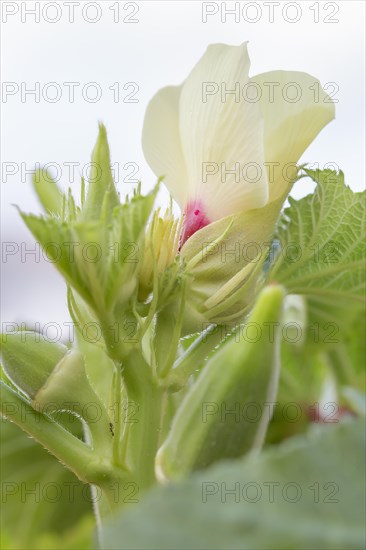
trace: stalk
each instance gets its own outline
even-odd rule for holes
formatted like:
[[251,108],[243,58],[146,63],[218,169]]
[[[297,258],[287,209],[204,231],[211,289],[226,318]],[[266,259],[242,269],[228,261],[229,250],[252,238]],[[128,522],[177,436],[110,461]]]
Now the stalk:
[[161,418],[163,407],[163,400],[164,392],[153,379],[152,375],[152,371],[140,351],[133,351],[125,362],[125,367],[123,373],[129,399],[137,405],[139,409],[139,415],[138,422],[131,426],[129,437],[129,455],[132,461],[132,467],[135,472],[140,488],[144,489],[150,486],[156,481],[155,472],[155,457],[159,444],[161,425]]
[[26,400],[3,382],[0,382],[1,394],[1,410],[4,417],[13,422],[51,452],[55,456],[82,481],[87,482],[91,482],[87,477],[87,470],[84,464],[89,464],[95,460],[95,454],[93,450],[80,440],[50,418],[35,410],[30,406]]

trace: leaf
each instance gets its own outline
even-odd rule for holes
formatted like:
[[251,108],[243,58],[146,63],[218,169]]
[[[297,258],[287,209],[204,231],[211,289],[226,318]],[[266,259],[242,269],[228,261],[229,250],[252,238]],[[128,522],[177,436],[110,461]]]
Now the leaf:
[[342,329],[342,340],[336,348],[333,355],[334,359],[337,357],[338,374],[343,384],[357,387],[364,391],[365,386],[366,364],[366,343],[365,339],[366,329],[366,317],[364,312],[360,312],[348,326]]
[[342,391],[343,385],[363,389],[365,381],[365,346],[364,342],[365,318],[365,193],[354,193],[345,185],[343,172],[305,170],[306,174],[318,183],[314,193],[298,201],[289,198],[290,207],[285,210],[280,220],[276,237],[280,245],[280,251],[269,272],[269,279],[281,282],[293,296],[303,295],[306,305],[305,323],[297,324],[306,336],[293,345],[286,337],[282,347],[282,367],[278,398],[281,407],[293,401],[302,413],[301,421],[293,423],[285,421],[282,414],[275,414],[268,433],[269,442],[273,442],[305,429],[310,420],[314,404],[321,402],[328,383],[332,380],[334,391],[328,409],[323,411],[325,417],[331,415],[333,405],[336,411],[347,404]]
[[13,534],[6,531],[1,533],[1,537],[0,542],[2,550],[76,550],[91,550],[95,548],[94,541],[94,536],[93,532],[95,527],[95,521],[92,515],[87,515],[82,518],[71,528],[59,534],[52,532],[40,532],[29,542],[23,545],[14,538]]
[[317,354],[313,348],[309,350],[308,346],[298,347],[283,341],[281,352],[281,371],[278,392],[273,416],[267,432],[266,445],[280,442],[289,437],[304,432],[309,428],[309,424],[317,419],[315,415],[317,411],[322,417],[328,417],[330,422],[333,416],[338,412],[340,406],[335,402],[338,396],[333,396],[324,403],[323,396],[325,388],[329,386],[331,378],[331,371],[329,362],[324,360],[324,354]]
[[345,185],[343,173],[329,170],[319,171],[305,170],[306,174],[318,184],[314,193],[298,201],[289,198],[290,207],[285,210],[280,220],[277,236],[281,244],[281,251],[269,274],[269,279],[284,284],[290,293],[304,295],[307,299],[310,319],[322,323],[344,321],[345,324],[365,303],[365,193],[355,193]]
[[296,437],[284,444],[242,461],[225,462],[183,482],[153,489],[136,508],[127,510],[120,517],[105,528],[102,547],[106,550],[122,549],[204,549],[277,550],[281,549],[313,550],[326,549],[330,550],[359,549],[364,547],[364,521],[365,516],[364,479],[365,427],[362,420],[314,429],[305,437]]
[[[16,426],[3,419],[1,427],[1,452],[0,456],[2,476],[1,530],[8,535],[13,548],[39,548],[36,543],[37,539],[46,533],[50,536],[60,535],[77,525],[80,519],[91,515],[91,499],[88,486],[80,482],[77,478],[36,442],[30,438]],[[63,419],[67,421],[68,428],[72,428],[77,434],[80,429],[79,422],[74,417],[63,415]]]

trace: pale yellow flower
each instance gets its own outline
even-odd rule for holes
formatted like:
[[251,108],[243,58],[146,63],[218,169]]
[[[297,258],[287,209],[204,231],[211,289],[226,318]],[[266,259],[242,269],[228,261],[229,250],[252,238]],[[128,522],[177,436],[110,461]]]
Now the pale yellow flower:
[[282,195],[286,189],[294,165],[322,128],[334,118],[334,104],[322,89],[317,79],[305,73],[289,71],[275,71],[261,74],[254,77],[249,76],[250,62],[246,43],[239,46],[211,45],[193,69],[182,85],[163,88],[152,99],[147,109],[143,131],[143,148],[146,159],[157,176],[164,176],[164,182],[184,213],[183,242],[199,229],[226,216],[262,207]]
[[164,182],[183,212],[183,226],[180,241],[180,255],[191,278],[186,302],[185,333],[202,329],[202,323],[235,323],[250,309],[263,277],[262,265],[266,257],[280,211],[297,175],[297,163],[305,150],[325,125],[334,118],[334,104],[323,90],[318,80],[307,73],[288,71],[267,72],[253,77],[249,76],[250,62],[246,44],[235,46],[216,44],[210,46],[181,86],[170,86],[158,91],[149,104],[145,116],[142,141],[145,157],[157,176],[164,176]]

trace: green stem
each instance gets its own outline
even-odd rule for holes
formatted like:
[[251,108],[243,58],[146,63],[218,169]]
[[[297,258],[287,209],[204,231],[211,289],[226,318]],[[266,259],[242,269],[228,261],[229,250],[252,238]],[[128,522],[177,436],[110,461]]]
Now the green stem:
[[102,490],[110,509],[118,505],[115,498],[115,484],[125,482],[130,474],[123,469],[114,467],[101,448],[96,451],[81,441],[49,417],[32,408],[27,401],[1,380],[0,384],[1,394],[1,411],[3,416],[17,425],[47,449],[62,463],[76,475],[81,481],[96,485]]
[[126,361],[123,373],[129,400],[133,401],[138,408],[139,415],[138,422],[131,425],[129,435],[129,454],[131,461],[133,470],[140,489],[146,488],[153,484],[156,480],[155,475],[155,458],[159,443],[161,424],[162,405],[164,392],[153,380],[152,373],[141,352],[133,351]]
[[[116,353],[114,348],[114,359],[116,366],[123,377],[125,387],[127,392],[128,402],[133,402],[139,409],[140,413],[136,423],[129,424],[126,428],[122,444],[115,447],[114,451],[114,461],[123,462],[131,465],[130,470],[124,478],[118,477],[111,478],[111,483],[104,484],[102,498],[94,500],[94,506],[97,523],[99,540],[102,546],[103,531],[102,527],[104,520],[109,518],[115,511],[134,501],[124,499],[126,488],[130,492],[131,488],[136,491],[135,498],[139,499],[141,492],[155,482],[155,458],[158,446],[161,423],[161,411],[164,392],[154,384],[151,368],[144,359],[141,351],[133,351],[121,364],[116,358]],[[120,410],[117,417],[121,417]],[[118,455],[115,454],[118,449]]]
[[37,441],[45,447],[53,454],[82,481],[88,482],[85,466],[95,459],[95,454],[93,450],[54,421],[31,407],[28,402],[8,386],[1,381],[0,383],[1,393],[1,410],[4,417],[13,422],[21,428]]
[[177,359],[168,375],[160,381],[162,386],[170,389],[170,391],[178,391],[185,387],[190,377],[201,365],[209,354],[226,336],[223,334],[224,326],[216,325],[212,324],[200,334],[197,338],[181,356]]
[[99,453],[103,453],[103,457],[111,456],[114,441],[112,436],[113,430],[113,425],[110,420],[109,416],[100,400],[96,401],[90,401],[90,403],[94,403],[99,406],[100,417],[95,420],[91,420],[85,415],[84,420],[91,437],[91,446]]
[[119,362],[115,362],[115,369],[113,381],[114,387],[114,396],[115,418],[114,434],[113,451],[113,460],[115,464],[124,463],[124,461],[120,455],[119,457],[119,452],[121,445],[122,420],[121,401],[122,394],[121,387],[121,366]]
[[[75,403],[74,411],[84,420],[86,428],[86,436],[85,441],[98,453],[102,454],[105,458],[112,455],[113,435],[113,425],[104,404],[94,391],[89,386],[85,386],[79,390],[82,392],[82,399],[79,403]],[[97,411],[97,418],[90,418],[89,405],[93,406],[93,414],[96,408]],[[37,399],[32,405],[37,403]]]
[[[154,379],[152,368],[146,361],[140,346],[140,342],[128,343],[124,337],[122,325],[118,325],[119,331],[117,336],[112,330],[113,324],[111,319],[105,319],[102,325],[103,333],[109,357],[114,361],[116,368],[115,391],[114,395],[117,407],[121,408],[121,389],[118,385],[118,379],[123,382],[127,403],[132,403],[138,413],[138,418],[130,418],[129,413],[126,418],[122,420],[121,410],[116,411],[119,424],[115,426],[115,442],[113,446],[113,458],[108,457],[110,468],[117,467],[121,463],[127,467],[128,471],[123,479],[123,487],[127,483],[136,487],[139,494],[156,482],[155,471],[155,458],[159,443],[159,437],[161,429],[162,403],[165,391],[157,385]],[[99,525],[103,518],[109,516],[114,507],[119,508],[126,505],[124,498],[115,498],[115,486],[112,482],[109,486],[108,494],[108,484],[104,484],[104,490],[103,499],[95,503],[95,510]],[[121,427],[122,421],[127,422],[122,438]],[[114,484],[118,482],[118,478],[114,478]]]

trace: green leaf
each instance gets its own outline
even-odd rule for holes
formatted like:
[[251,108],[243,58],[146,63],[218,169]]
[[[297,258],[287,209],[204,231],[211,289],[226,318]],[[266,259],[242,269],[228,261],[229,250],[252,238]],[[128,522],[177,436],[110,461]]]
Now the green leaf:
[[362,310],[346,327],[342,327],[342,338],[331,354],[333,362],[335,366],[338,378],[343,385],[349,385],[365,390],[366,360],[366,342],[365,338],[366,330],[366,318],[365,314]]
[[121,549],[204,549],[277,550],[281,549],[316,550],[359,549],[364,547],[365,489],[364,474],[365,432],[364,420],[359,420],[315,429],[305,437],[301,436],[243,461],[225,462],[181,483],[153,489],[136,508],[127,510],[104,530],[103,548],[108,550]]
[[305,432],[309,427],[310,422],[316,420],[316,414],[327,418],[331,421],[338,411],[339,407],[337,403],[338,399],[337,395],[327,399],[324,404],[323,396],[325,389],[329,387],[332,376],[329,361],[326,361],[325,354],[317,354],[314,349],[309,349],[308,346],[299,347],[283,341],[281,349],[281,371],[278,391],[273,417],[267,431],[266,444],[277,443],[293,435]]
[[343,173],[329,170],[319,171],[305,170],[306,174],[318,184],[314,193],[298,201],[289,198],[290,207],[285,210],[280,220],[277,236],[281,244],[281,251],[269,274],[269,279],[284,284],[290,293],[304,295],[307,299],[310,320],[320,322],[323,326],[328,322],[347,322],[365,303],[365,219],[365,193],[355,193],[345,185]]
[[[363,393],[365,386],[366,346],[365,342],[366,322],[364,313],[359,313],[350,324],[337,331],[335,341],[326,343],[327,338],[319,338],[320,329],[314,331],[315,326],[311,327],[304,342],[295,342],[283,341],[281,348],[281,371],[276,409],[267,433],[266,443],[278,442],[296,433],[305,432],[310,422],[316,421],[333,422],[343,414],[360,414],[359,399],[352,399],[353,394],[357,396],[357,389]],[[333,331],[337,326],[334,322],[329,328]]]
[[95,520],[92,515],[85,515],[72,527],[59,534],[47,531],[45,532],[40,531],[29,541],[23,544],[8,530],[2,532],[0,536],[0,546],[2,550],[76,550],[91,550],[95,548],[94,539]]
[[[9,540],[9,544],[2,546],[16,549],[25,548],[40,548],[36,541],[48,532],[49,536],[60,536],[76,526],[81,518],[90,517],[92,510],[90,493],[87,485],[81,483],[77,478],[36,442],[30,438],[16,426],[2,419],[1,432],[1,445],[0,454],[2,477],[1,530]],[[80,423],[75,417],[60,413],[66,426],[76,433],[80,433]],[[91,526],[89,522],[89,538]]]
[[[365,346],[364,342],[365,318],[365,193],[354,193],[345,185],[343,172],[305,170],[306,174],[318,183],[314,193],[298,201],[290,199],[290,207],[285,210],[280,220],[276,236],[280,244],[280,251],[269,272],[269,279],[281,282],[295,298],[302,296],[306,303],[303,322],[297,323],[302,332],[301,340],[294,344],[285,340],[282,350],[283,361],[278,398],[284,402],[296,401],[303,409],[320,400],[326,379],[333,379],[336,385],[334,397],[337,406],[345,405],[340,387],[347,386],[363,388],[365,379]],[[280,434],[281,439],[290,430],[305,429],[306,421],[290,425]],[[274,429],[273,424],[269,432],[272,438]]]
[[290,207],[286,208],[280,220],[277,236],[281,244],[281,251],[269,274],[269,279],[284,284],[290,293],[306,295],[311,318],[326,322],[339,320],[339,310],[342,309],[342,315],[351,309],[364,304],[365,278],[365,193],[355,193],[345,185],[343,173],[329,170],[305,170],[306,174],[318,184],[314,193],[298,201],[289,197]]

